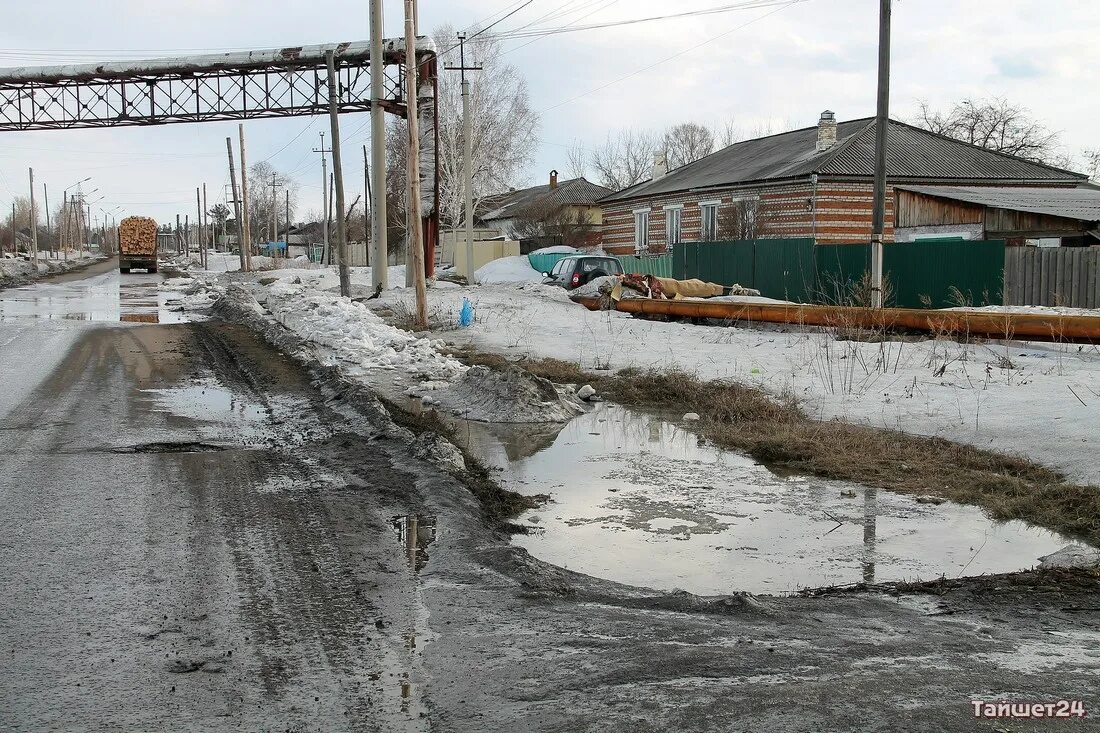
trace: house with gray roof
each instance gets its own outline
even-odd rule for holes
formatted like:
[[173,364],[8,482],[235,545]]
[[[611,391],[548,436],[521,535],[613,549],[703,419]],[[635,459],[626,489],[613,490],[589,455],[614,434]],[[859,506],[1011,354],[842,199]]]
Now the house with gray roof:
[[[522,239],[533,234],[544,235],[559,230],[568,230],[576,240],[564,243],[576,246],[597,245],[602,223],[602,209],[597,200],[611,193],[611,189],[590,182],[582,177],[560,181],[556,170],[551,172],[547,184],[512,191],[492,197],[482,203],[479,218],[485,227],[495,230],[508,239]],[[541,223],[547,225],[543,227],[533,226]],[[531,232],[532,228],[546,230]]]
[[[619,254],[668,251],[675,242],[733,239],[810,237],[821,243],[868,243],[871,235],[875,118],[864,118],[837,123],[833,111],[824,111],[815,126],[737,143],[675,170],[666,171],[662,154],[656,155],[652,179],[602,197],[603,215],[602,245],[606,251]],[[894,239],[896,188],[930,186],[964,188],[995,187],[999,189],[1074,189],[1087,183],[1087,176],[961,142],[891,119],[887,147],[887,241]]]

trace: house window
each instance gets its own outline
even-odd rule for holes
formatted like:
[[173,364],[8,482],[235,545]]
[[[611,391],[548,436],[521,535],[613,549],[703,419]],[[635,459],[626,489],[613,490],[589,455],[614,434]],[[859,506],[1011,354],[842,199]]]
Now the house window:
[[635,252],[643,252],[648,250],[649,242],[649,209],[639,209],[634,211],[635,235]]
[[714,241],[717,239],[718,223],[718,213],[719,201],[709,201],[707,202],[700,202],[701,216],[702,223],[700,240],[704,241]]
[[665,224],[667,249],[671,249],[673,245],[680,243],[682,241],[681,234],[682,206],[678,205],[674,206],[665,207],[665,213],[666,219]]

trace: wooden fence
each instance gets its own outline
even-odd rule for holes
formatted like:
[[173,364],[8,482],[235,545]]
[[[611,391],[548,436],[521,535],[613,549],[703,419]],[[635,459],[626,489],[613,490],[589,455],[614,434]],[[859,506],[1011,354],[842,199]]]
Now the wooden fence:
[[1004,305],[1031,305],[1094,308],[1100,307],[1100,248],[1064,248],[1008,247],[1005,253],[1004,286]]

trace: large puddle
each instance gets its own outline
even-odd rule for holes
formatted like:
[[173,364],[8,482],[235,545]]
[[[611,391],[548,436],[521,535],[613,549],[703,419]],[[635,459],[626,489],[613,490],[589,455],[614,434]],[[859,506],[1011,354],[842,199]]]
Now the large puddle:
[[858,582],[908,580],[1014,571],[1036,565],[1037,559],[1072,542],[1062,536],[1015,521],[1002,523],[990,520],[981,510],[948,502],[937,505],[918,503],[914,497],[810,477],[782,476],[744,456],[717,449],[672,422],[603,403],[558,431],[556,427],[461,426],[460,432],[476,454],[499,469],[502,485],[525,494],[551,494],[551,502],[519,518],[535,530],[514,540],[542,560],[601,578],[667,590],[682,589],[701,594],[792,592],[802,588]]
[[53,283],[41,283],[0,291],[0,321],[27,318],[146,323],[179,323],[189,319],[185,314],[172,308],[172,303],[183,296],[179,293],[158,290],[163,277],[157,274],[121,274],[116,271],[79,280]]

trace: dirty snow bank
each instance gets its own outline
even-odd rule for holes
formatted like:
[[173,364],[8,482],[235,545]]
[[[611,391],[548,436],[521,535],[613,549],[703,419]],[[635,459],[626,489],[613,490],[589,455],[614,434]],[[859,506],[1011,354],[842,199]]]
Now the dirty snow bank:
[[40,255],[37,267],[29,261],[21,258],[6,258],[0,259],[0,287],[4,287],[27,284],[41,277],[65,273],[83,268],[107,258],[97,254],[84,254],[72,253],[67,259],[60,257],[56,258]]
[[450,380],[464,373],[466,368],[456,360],[442,355],[429,339],[418,337],[387,324],[362,304],[301,285],[281,281],[272,284],[268,290],[265,305],[276,321],[309,341],[324,347],[334,359],[353,364],[360,368],[393,370],[399,368],[416,375],[437,379]]

